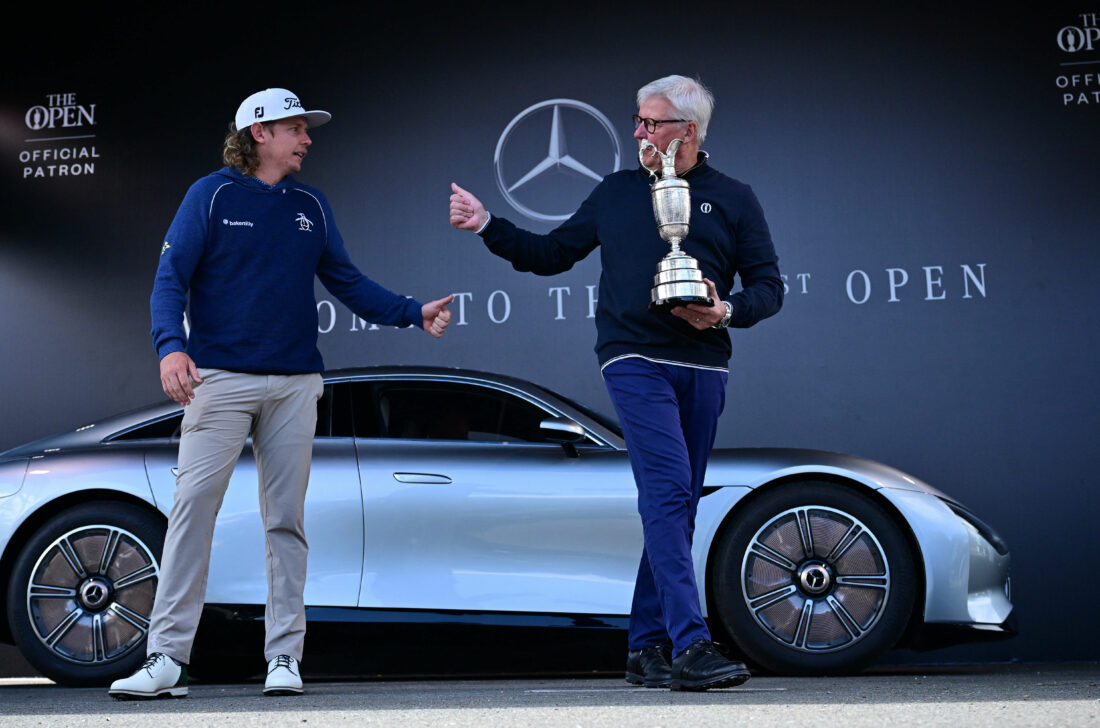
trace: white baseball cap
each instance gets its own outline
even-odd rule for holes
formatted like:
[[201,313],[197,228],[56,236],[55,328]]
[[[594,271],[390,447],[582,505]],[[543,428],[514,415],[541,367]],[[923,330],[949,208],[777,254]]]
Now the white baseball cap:
[[263,123],[296,116],[305,117],[310,128],[315,128],[329,121],[332,117],[329,112],[317,110],[306,111],[295,94],[286,89],[278,88],[270,88],[252,94],[243,101],[236,112],[235,123],[238,130],[242,130],[257,122]]

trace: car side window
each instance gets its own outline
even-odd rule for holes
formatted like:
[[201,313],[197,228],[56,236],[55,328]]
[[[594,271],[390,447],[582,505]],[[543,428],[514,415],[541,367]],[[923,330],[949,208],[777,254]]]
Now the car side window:
[[351,382],[334,382],[326,384],[322,396],[318,402],[318,416],[315,437],[354,437],[354,430],[350,397],[352,386]]
[[164,418],[150,422],[111,438],[115,441],[125,441],[155,439],[171,439],[180,437],[180,429],[183,417],[183,411]]
[[[350,396],[351,383],[343,382],[326,384],[322,397],[318,402],[318,414],[315,437],[354,437]],[[182,411],[165,418],[147,423],[111,438],[116,441],[125,441],[155,439],[179,439],[183,413]]]
[[370,387],[357,387],[352,399],[355,415],[357,436],[410,439],[429,439],[492,442],[514,442],[543,443],[548,442],[539,426],[540,422],[554,415],[541,407],[508,393],[495,389],[462,383],[393,381],[372,383]]
[[349,383],[349,398],[354,426],[355,436],[359,438],[375,438],[380,437],[381,428],[373,381],[361,381]]

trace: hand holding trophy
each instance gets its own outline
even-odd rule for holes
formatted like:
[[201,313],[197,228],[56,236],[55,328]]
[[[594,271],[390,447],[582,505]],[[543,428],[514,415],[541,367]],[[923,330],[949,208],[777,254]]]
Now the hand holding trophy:
[[651,294],[650,311],[667,311],[674,307],[695,304],[710,306],[715,302],[708,296],[708,289],[697,261],[680,249],[680,243],[689,233],[691,204],[689,183],[675,174],[675,158],[682,139],[673,139],[664,154],[652,143],[647,141],[639,148],[639,159],[645,167],[644,153],[651,148],[661,161],[661,178],[657,180],[657,173],[650,171],[655,180],[650,187],[654,212],[660,237],[671,245],[671,251],[659,262]]

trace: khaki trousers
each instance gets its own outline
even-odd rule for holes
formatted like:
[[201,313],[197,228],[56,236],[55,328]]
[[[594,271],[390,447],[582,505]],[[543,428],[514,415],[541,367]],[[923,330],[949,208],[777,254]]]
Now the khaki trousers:
[[245,374],[215,369],[199,369],[202,383],[195,388],[195,399],[186,407],[182,425],[175,497],[169,520],[148,640],[147,653],[161,652],[183,663],[188,663],[205,596],[214,527],[231,475],[248,435],[252,435],[259,480],[259,503],[265,530],[268,591],[265,616],[265,660],[284,654],[301,660],[305,630],[304,590],[308,549],[304,531],[304,508],[322,380],[319,374],[282,376]]

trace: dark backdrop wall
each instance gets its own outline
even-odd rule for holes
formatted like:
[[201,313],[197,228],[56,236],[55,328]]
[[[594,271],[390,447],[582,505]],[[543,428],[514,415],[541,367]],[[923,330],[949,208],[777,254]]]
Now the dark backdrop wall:
[[1091,607],[1098,595],[1088,562],[1097,549],[1094,435],[1097,428],[1097,292],[1100,143],[1100,3],[1054,2],[1009,14],[1001,4],[877,3],[696,4],[691,10],[635,4],[621,10],[557,3],[540,12],[483,4],[467,15],[451,5],[411,4],[380,12],[270,4],[235,18],[200,13],[56,18],[28,27],[4,50],[8,72],[0,97],[0,449],[161,398],[149,337],[148,296],[164,232],[190,182],[217,167],[225,127],[243,96],[266,86],[286,86],[335,119],[317,132],[301,178],[328,193],[352,256],[371,277],[419,299],[459,293],[454,326],[441,343],[416,331],[366,328],[319,286],[320,345],[329,368],[380,363],[424,363],[471,367],[527,377],[605,409],[609,407],[594,360],[590,294],[600,275],[596,256],[557,278],[522,275],[446,222],[450,181],[476,192],[493,212],[541,232],[554,224],[521,211],[516,204],[545,217],[569,212],[596,182],[560,167],[507,195],[502,191],[545,157],[556,99],[569,154],[603,175],[635,159],[630,122],[637,87],[669,72],[699,76],[719,100],[705,147],[717,169],[752,184],[767,213],[789,288],[785,310],[752,330],[735,332],[728,407],[719,446],[779,445],[839,450],[885,461],[953,494],[995,524],[1014,549],[1014,595],[1024,634],[1012,642],[940,652],[943,659],[1096,659],[1100,653]]

